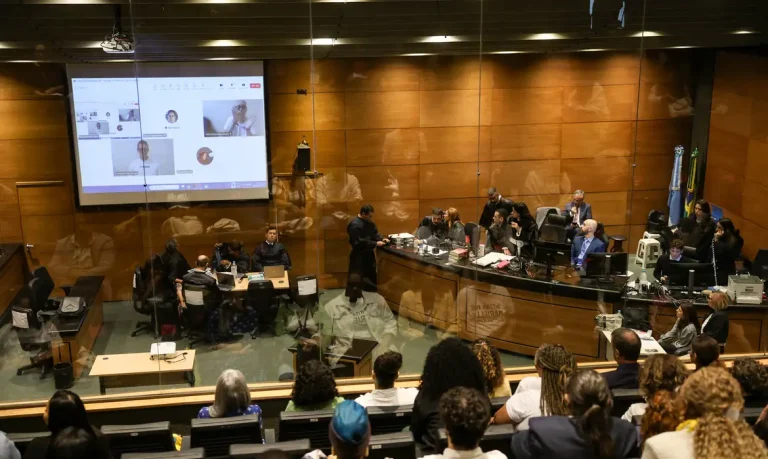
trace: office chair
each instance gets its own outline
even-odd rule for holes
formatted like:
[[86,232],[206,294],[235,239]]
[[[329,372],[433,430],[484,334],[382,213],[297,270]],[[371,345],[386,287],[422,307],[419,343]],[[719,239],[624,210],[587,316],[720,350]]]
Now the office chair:
[[540,230],[538,240],[543,241],[550,242],[565,243],[567,235],[566,228],[562,226],[545,223]]
[[430,238],[432,235],[430,228],[425,226],[421,226],[417,229],[415,237],[418,239],[422,240]]
[[[46,267],[41,266],[32,271],[32,278],[38,278],[43,279],[47,283],[48,283],[55,288],[55,284]],[[57,287],[63,291],[65,296],[69,296],[73,285],[61,285]]]
[[547,218],[551,214],[559,214],[559,209],[555,207],[538,207],[536,210],[536,218],[537,226],[540,230]]
[[192,284],[184,283],[182,287],[183,296],[187,307],[187,337],[190,341],[189,346],[191,348],[197,344],[202,342],[213,343],[215,339],[213,335],[208,332],[208,319],[213,308],[217,308],[221,305],[216,303],[217,293],[206,287]]
[[249,281],[245,298],[245,306],[253,308],[257,313],[257,319],[258,325],[251,333],[252,339],[258,335],[259,330],[263,330],[273,327],[279,306],[279,301],[276,296],[273,284],[270,280],[265,279],[263,280],[253,280]]
[[144,315],[150,315],[151,321],[138,321],[134,329],[131,334],[131,337],[134,337],[143,330],[152,331],[155,339],[159,337],[156,331],[154,316],[149,307],[149,303],[146,299],[146,294],[147,288],[143,270],[137,266],[134,271],[132,299],[134,310],[138,313]]
[[38,316],[38,312],[42,311],[53,288],[52,284],[40,278],[33,278],[27,285],[27,295],[17,304],[12,307],[12,326],[16,331],[20,346],[25,352],[35,352],[30,358],[30,364],[17,368],[17,375],[21,375],[26,371],[32,369],[40,369],[40,379],[44,379],[53,367],[53,358],[51,354],[51,339],[46,326]]
[[476,255],[477,253],[480,241],[480,227],[476,223],[470,222],[465,225],[464,229],[465,235],[469,237],[469,245],[472,252]]
[[162,259],[159,255],[155,254],[148,260],[143,267],[137,266],[134,272],[133,294],[132,297],[134,310],[140,314],[149,316],[150,321],[139,321],[131,334],[133,338],[142,331],[151,331],[156,340],[159,336],[157,325],[157,307],[162,304],[171,286],[167,286],[166,271]]
[[551,212],[546,215],[543,224],[566,227],[568,226],[568,220],[566,217],[555,212]]
[[607,250],[610,242],[608,237],[605,232],[605,228],[603,223],[598,221],[597,226],[597,227],[595,231],[595,237],[602,241],[605,244],[606,252]]
[[[296,292],[293,296],[293,301],[301,307],[305,307],[309,306],[314,309],[319,303],[319,292],[317,284],[317,279],[315,275],[304,275],[296,277],[295,282],[296,286]],[[314,283],[314,294],[306,294],[302,295],[301,291],[298,287],[299,283],[303,283],[306,282]],[[279,299],[287,299],[282,294]],[[249,291],[250,289],[250,283],[249,285]]]
[[666,217],[661,211],[655,210],[651,210],[649,213],[646,227],[646,231],[654,234],[658,234],[661,228],[667,226],[667,222]]

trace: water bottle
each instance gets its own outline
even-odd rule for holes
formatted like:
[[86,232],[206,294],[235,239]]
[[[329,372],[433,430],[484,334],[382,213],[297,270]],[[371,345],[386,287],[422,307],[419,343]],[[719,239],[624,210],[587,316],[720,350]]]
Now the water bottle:
[[646,274],[646,269],[642,269],[639,279],[640,289],[641,293],[646,293],[648,283],[647,272]]
[[236,280],[237,278],[237,267],[235,263],[231,263],[231,273],[234,279]]

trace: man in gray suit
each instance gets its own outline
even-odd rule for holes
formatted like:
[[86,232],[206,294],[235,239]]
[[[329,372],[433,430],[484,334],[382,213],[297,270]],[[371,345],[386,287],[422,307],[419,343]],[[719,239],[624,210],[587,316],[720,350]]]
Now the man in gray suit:
[[572,241],[575,236],[579,234],[580,228],[584,223],[585,220],[593,218],[591,205],[585,202],[584,201],[584,191],[580,190],[576,190],[573,195],[573,200],[565,205],[565,208],[562,214],[566,218],[569,223],[567,230],[567,239]]

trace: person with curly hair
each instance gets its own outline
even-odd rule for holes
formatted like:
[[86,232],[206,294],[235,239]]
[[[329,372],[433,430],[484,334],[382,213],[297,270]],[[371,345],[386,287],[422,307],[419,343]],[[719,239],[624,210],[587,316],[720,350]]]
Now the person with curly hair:
[[646,439],[642,459],[719,459],[728,458],[751,459],[768,459],[768,451],[764,443],[755,435],[750,427],[740,416],[744,403],[741,388],[735,378],[725,369],[717,367],[705,367],[692,374],[683,384],[679,392],[680,406],[685,420],[672,432],[665,432]]
[[458,338],[448,338],[431,347],[424,364],[419,387],[419,392],[414,401],[411,419],[411,430],[414,440],[424,454],[429,454],[433,452],[439,441],[439,429],[444,426],[438,412],[439,401],[443,394],[455,387],[464,387],[476,389],[487,397],[486,382],[480,363],[467,345]]
[[318,360],[311,360],[301,366],[296,376],[290,400],[285,410],[289,412],[322,410],[333,409],[345,399],[339,396],[334,377],[330,368],[324,363]]
[[593,458],[606,459],[636,457],[639,452],[636,429],[631,423],[609,416],[613,406],[612,394],[604,378],[593,370],[578,371],[569,378],[564,398],[567,405],[567,414],[535,418],[531,419],[529,430],[513,434],[511,446],[516,459],[540,458]]
[[652,397],[648,398],[648,402],[642,417],[640,428],[640,437],[643,442],[647,439],[652,437],[661,433],[674,431],[683,420],[682,414],[679,410],[676,392],[662,389],[654,393]]
[[395,387],[395,382],[399,376],[402,365],[402,354],[395,351],[388,351],[376,358],[372,374],[375,385],[375,389],[371,392],[360,396],[354,401],[364,407],[375,406],[391,406],[412,405],[418,392],[416,388]]
[[[657,391],[661,390],[665,390],[673,392],[682,385],[689,373],[685,366],[676,356],[667,354],[660,355],[658,354],[649,356],[642,365],[639,372],[639,388],[642,395],[646,401],[650,400]],[[644,402],[632,404],[622,417],[625,421],[632,422],[634,416],[640,416],[644,414],[648,404]]]
[[567,411],[564,400],[565,389],[568,378],[577,368],[574,356],[561,345],[544,344],[537,350],[534,360],[534,366],[541,379],[541,386],[539,390],[531,389],[516,393],[495,413],[493,422],[497,424],[513,424],[519,429],[527,428],[529,418],[540,416],[566,415]]
[[740,383],[744,397],[752,399],[765,401],[768,396],[768,368],[758,361],[751,358],[739,358],[734,360],[730,370],[732,375]]
[[428,455],[421,459],[461,458],[482,459],[506,459],[505,455],[497,450],[490,451],[484,453],[479,446],[481,440],[489,423],[491,414],[486,396],[478,391],[473,389],[462,387],[456,387],[445,393],[440,399],[439,408],[440,417],[445,423],[448,445],[442,454]]
[[497,349],[484,339],[478,339],[472,343],[472,350],[480,362],[486,379],[486,385],[489,397],[507,397],[511,396],[510,384],[506,381],[504,370],[501,361],[501,357]]

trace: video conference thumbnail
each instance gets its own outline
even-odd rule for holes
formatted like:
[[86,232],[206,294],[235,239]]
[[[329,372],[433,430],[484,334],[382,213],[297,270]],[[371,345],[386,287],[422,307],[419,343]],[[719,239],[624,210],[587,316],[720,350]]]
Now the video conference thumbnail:
[[124,122],[135,121],[140,121],[140,109],[119,109],[119,120]]
[[112,139],[111,144],[111,151],[114,176],[152,176],[175,175],[174,148],[172,139],[156,139],[136,140]]
[[253,99],[249,100],[229,100],[203,101],[203,111],[204,133],[205,137],[255,136],[264,136],[265,123],[263,117],[264,110],[262,99]]

